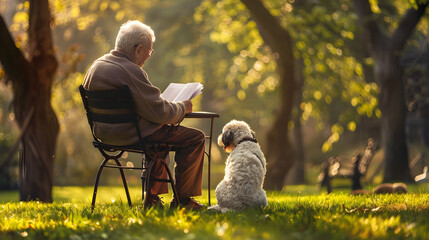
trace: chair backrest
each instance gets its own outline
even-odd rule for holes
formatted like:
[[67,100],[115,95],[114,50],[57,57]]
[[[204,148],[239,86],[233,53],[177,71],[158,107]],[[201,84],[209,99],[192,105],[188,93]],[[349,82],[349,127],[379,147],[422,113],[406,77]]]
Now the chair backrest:
[[359,164],[359,171],[361,175],[365,175],[369,166],[371,162],[373,157],[377,151],[379,147],[375,144],[373,139],[370,138],[368,141],[368,144],[362,157]]
[[98,141],[94,133],[93,124],[95,122],[113,124],[131,123],[135,125],[140,142],[142,140],[138,124],[138,116],[134,108],[134,103],[128,85],[118,89],[108,90],[87,90],[81,85],[79,89],[86,112],[88,121],[91,129],[92,134],[95,140]]

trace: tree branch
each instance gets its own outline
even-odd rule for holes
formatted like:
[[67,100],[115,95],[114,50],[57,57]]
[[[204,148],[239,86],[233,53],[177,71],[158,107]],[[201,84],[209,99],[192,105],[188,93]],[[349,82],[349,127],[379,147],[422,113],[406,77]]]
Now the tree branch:
[[27,65],[29,64],[25,58],[22,52],[16,46],[14,41],[2,16],[0,14],[0,46],[2,50],[0,52],[0,61],[6,74],[8,81],[12,81],[14,84],[19,82],[24,83],[27,81],[27,74],[25,70]]
[[398,51],[402,50],[407,41],[414,30],[416,25],[417,25],[421,18],[424,14],[427,6],[428,6],[428,2],[423,4],[419,4],[417,9],[413,8],[410,8],[406,13],[399,23],[398,27],[392,35],[392,50],[397,51]]
[[360,21],[362,26],[364,30],[364,37],[367,38],[367,42],[369,46],[370,51],[377,51],[379,44],[385,43],[386,37],[381,31],[380,27],[377,23],[374,13],[372,12],[370,4],[368,0],[354,0],[354,5]]
[[3,161],[0,162],[0,170],[11,160],[17,148],[21,142],[24,135],[27,132],[29,125],[34,113],[34,106],[32,106],[28,114],[25,119],[19,135],[19,136],[6,155],[6,156]]
[[260,31],[261,35],[268,45],[273,48],[273,52],[278,51],[279,47],[285,43],[285,41],[290,41],[291,38],[288,32],[284,30],[277,18],[270,14],[269,12],[260,0],[241,0],[242,3],[245,4],[248,9],[252,14],[253,18],[254,17]]

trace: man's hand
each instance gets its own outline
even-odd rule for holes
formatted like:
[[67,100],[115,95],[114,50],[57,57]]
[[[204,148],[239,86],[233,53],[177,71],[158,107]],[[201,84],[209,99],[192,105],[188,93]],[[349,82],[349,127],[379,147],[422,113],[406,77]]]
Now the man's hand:
[[191,101],[192,100],[187,100],[182,102],[185,104],[185,110],[186,108],[185,113],[185,114],[193,112],[192,111],[192,109],[193,105]]

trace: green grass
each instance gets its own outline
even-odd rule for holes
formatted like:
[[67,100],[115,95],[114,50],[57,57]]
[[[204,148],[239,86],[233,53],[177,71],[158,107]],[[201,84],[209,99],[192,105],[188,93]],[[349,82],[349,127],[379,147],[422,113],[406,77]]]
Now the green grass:
[[[268,192],[269,206],[264,209],[254,209],[238,212],[219,213],[209,211],[197,212],[180,210],[157,209],[143,210],[140,204],[129,209],[122,187],[102,187],[99,191],[95,212],[91,213],[90,203],[92,191],[92,187],[54,187],[55,202],[51,204],[32,202],[16,202],[17,192],[0,192],[0,239],[181,239],[429,239],[429,203],[428,184],[410,187],[410,193],[401,195],[376,195],[354,196],[338,191],[328,195],[319,191],[315,187],[303,186],[288,187],[284,192]],[[137,203],[140,196],[140,187],[131,188],[132,199]],[[207,205],[207,191],[199,200]],[[170,198],[167,194],[164,198],[167,206]],[[216,201],[212,193],[212,204]]]

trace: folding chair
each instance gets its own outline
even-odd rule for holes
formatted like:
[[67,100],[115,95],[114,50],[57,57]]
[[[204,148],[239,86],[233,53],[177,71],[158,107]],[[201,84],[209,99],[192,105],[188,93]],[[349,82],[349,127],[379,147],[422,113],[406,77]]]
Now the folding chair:
[[[104,158],[99,167],[94,185],[94,189],[91,207],[94,209],[99,182],[101,174],[104,168],[115,168],[119,169],[129,205],[131,208],[132,204],[125,175],[123,170],[141,170],[142,186],[142,201],[145,208],[148,207],[148,202],[143,192],[150,193],[150,181],[166,182],[170,183],[173,191],[175,201],[177,201],[177,193],[170,169],[164,160],[170,151],[174,151],[174,146],[168,144],[162,143],[143,142],[138,125],[138,116],[134,108],[134,102],[129,90],[128,86],[119,89],[111,90],[101,90],[95,91],[87,90],[81,85],[79,89],[86,112],[91,131],[94,139],[93,146],[98,149]],[[94,135],[94,122],[100,123],[117,124],[129,123],[134,124],[139,141],[135,145],[120,146],[103,143]],[[119,159],[125,152],[130,152],[143,154],[140,167],[134,167],[122,166]],[[168,175],[168,179],[162,179],[150,177],[153,168],[157,162],[161,162],[161,166],[165,167]]]

